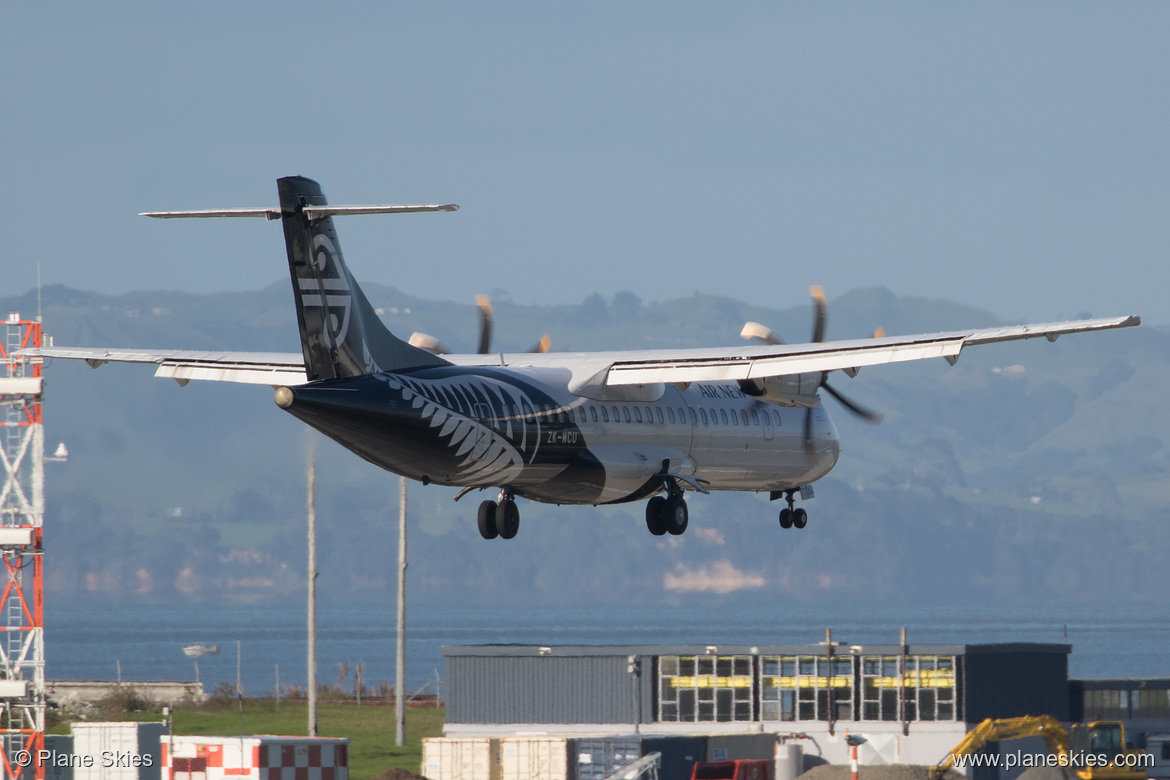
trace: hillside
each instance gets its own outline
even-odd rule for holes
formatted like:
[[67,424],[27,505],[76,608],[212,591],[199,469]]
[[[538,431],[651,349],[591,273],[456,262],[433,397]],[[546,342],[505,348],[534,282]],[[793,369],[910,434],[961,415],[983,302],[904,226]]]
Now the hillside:
[[[610,507],[549,507],[525,502],[521,535],[511,543],[484,542],[474,527],[475,495],[455,504],[453,489],[411,485],[411,599],[566,603],[756,599],[947,602],[1156,600],[1168,597],[1163,554],[1169,543],[1166,435],[1170,412],[1160,400],[1170,372],[1170,336],[1145,325],[1135,330],[972,349],[952,368],[943,361],[865,369],[855,380],[838,379],[835,386],[887,415],[882,426],[864,426],[827,399],[844,440],[842,460],[831,476],[818,483],[807,530],[782,532],[765,497],[724,493],[691,499],[691,529],[683,538],[656,538],[645,531],[642,503]],[[47,367],[46,441],[69,445],[69,462],[48,465],[47,584],[49,597],[154,601],[302,599],[305,428],[273,405],[269,388],[153,380],[149,368],[111,365],[98,370],[60,360]],[[299,351],[287,281],[254,292],[200,295],[155,290],[108,297],[56,286],[42,291],[45,329],[61,345]],[[496,349],[523,350],[548,330],[558,351],[735,344],[744,319],[766,322],[790,340],[804,340],[811,327],[808,307],[769,310],[703,294],[652,304],[621,292],[610,300],[593,294],[574,306],[524,306],[496,296]],[[399,481],[319,437],[322,598],[390,599]],[[994,315],[941,301],[899,297],[885,289],[854,290],[830,302],[829,338],[865,337],[879,324],[890,334],[998,324]],[[476,318],[473,305],[415,299],[394,289],[372,285],[365,290],[395,333],[432,332],[457,351],[473,348]],[[3,299],[10,312],[36,313],[36,295]]]

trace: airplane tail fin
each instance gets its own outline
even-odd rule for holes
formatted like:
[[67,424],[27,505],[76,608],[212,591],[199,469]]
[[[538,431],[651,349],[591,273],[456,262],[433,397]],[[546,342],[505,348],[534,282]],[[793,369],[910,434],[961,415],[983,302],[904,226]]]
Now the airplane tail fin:
[[456,205],[416,205],[329,206],[319,184],[311,179],[297,176],[278,179],[280,207],[157,212],[143,213],[154,218],[259,217],[282,221],[299,325],[306,375],[310,381],[353,377],[372,373],[450,364],[433,353],[413,346],[397,338],[386,328],[344,263],[332,216],[347,214],[375,214],[458,210]]
[[438,210],[445,207],[328,207],[319,183],[303,177],[286,177],[278,180],[282,222],[293,286],[307,376],[310,380],[352,377],[384,370],[396,370],[447,364],[442,358],[397,338],[384,325],[344,263],[332,215],[351,213],[391,213],[409,210]]

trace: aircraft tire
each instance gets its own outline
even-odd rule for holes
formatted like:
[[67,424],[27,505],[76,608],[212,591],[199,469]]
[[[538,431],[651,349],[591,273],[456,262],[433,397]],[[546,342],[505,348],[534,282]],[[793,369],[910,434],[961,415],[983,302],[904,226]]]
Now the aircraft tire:
[[667,531],[664,511],[666,500],[663,496],[654,496],[649,501],[646,507],[646,523],[647,527],[652,534],[656,536],[664,535]]
[[679,494],[666,499],[663,515],[667,531],[672,535],[681,535],[686,531],[689,521],[689,513],[685,499]]
[[807,512],[802,508],[798,508],[792,512],[792,526],[797,529],[802,529],[806,527],[808,520]]
[[793,511],[786,507],[781,509],[779,515],[779,524],[782,529],[788,529],[792,527],[793,523],[792,512]]
[[478,510],[478,526],[481,536],[485,539],[495,539],[499,534],[496,523],[497,506],[495,501],[488,500],[481,503]]
[[496,511],[495,522],[500,538],[505,539],[512,539],[517,535],[520,522],[519,510],[514,500],[509,499],[499,503]]

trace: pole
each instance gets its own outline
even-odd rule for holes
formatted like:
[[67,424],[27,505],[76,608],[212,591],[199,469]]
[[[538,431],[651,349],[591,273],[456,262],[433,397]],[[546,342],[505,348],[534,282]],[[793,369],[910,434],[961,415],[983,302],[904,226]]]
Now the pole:
[[850,744],[850,764],[851,780],[858,780],[858,746],[855,744]]
[[308,737],[318,737],[318,699],[316,637],[316,540],[315,527],[316,523],[315,510],[315,440],[310,432],[307,441],[307,504],[308,526],[308,555],[307,656]]
[[405,598],[407,557],[407,477],[400,477],[400,513],[398,547],[397,639],[396,680],[395,689],[396,744],[403,747],[406,743],[405,688],[406,637],[405,628]]

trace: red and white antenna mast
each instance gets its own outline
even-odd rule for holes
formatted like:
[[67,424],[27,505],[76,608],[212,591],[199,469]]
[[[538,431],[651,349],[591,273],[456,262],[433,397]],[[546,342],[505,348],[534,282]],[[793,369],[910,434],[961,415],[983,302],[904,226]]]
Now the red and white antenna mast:
[[0,598],[0,736],[3,740],[3,752],[0,758],[4,779],[44,780],[44,765],[35,758],[43,748],[46,704],[43,622],[43,560],[42,529],[44,510],[44,432],[42,422],[43,387],[42,358],[16,357],[18,350],[42,348],[42,322],[21,320],[19,314],[10,312],[4,326],[7,332],[0,347],[0,416],[3,426],[0,444],[2,491],[0,495],[0,584],[3,588]]

